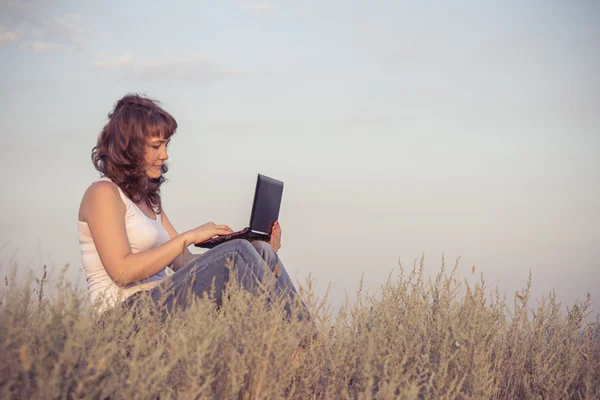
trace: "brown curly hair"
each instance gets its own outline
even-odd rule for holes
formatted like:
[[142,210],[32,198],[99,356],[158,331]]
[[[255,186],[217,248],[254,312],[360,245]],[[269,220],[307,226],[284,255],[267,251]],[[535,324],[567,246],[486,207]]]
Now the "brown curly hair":
[[158,137],[168,141],[177,129],[177,121],[159,106],[159,102],[136,94],[128,94],[116,102],[114,108],[108,115],[108,121],[98,137],[97,144],[92,150],[91,158],[96,169],[103,175],[111,179],[135,203],[145,202],[149,207],[158,213],[162,212],[160,193],[160,186],[166,180],[163,176],[168,170],[167,164],[163,164],[161,177],[154,179],[147,176],[145,162],[145,148],[147,138]]

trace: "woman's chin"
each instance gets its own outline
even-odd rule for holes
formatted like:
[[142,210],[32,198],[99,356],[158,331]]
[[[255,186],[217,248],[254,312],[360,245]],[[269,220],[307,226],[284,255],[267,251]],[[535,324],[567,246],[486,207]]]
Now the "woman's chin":
[[160,178],[162,174],[161,172],[153,171],[147,171],[147,174],[148,178],[153,179],[158,179]]

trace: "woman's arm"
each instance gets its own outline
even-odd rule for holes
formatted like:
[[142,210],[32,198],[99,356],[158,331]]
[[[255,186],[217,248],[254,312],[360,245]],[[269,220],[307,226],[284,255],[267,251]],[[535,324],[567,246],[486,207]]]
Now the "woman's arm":
[[[171,268],[175,271],[179,270],[183,266],[185,265],[195,257],[186,247],[181,253],[177,255],[175,259],[171,263]],[[163,207],[162,214],[162,224],[165,229],[168,233],[170,238],[173,239],[180,235],[178,233],[174,228],[166,214]]]
[[125,226],[125,206],[118,192],[117,186],[110,182],[102,181],[94,184],[87,190],[82,201],[81,215],[88,225],[102,264],[110,277],[118,286],[125,286],[131,283],[151,277],[162,270],[187,249],[189,245],[202,241],[217,235],[231,233],[231,229],[223,225],[217,225],[209,223],[173,237],[167,242],[160,246],[137,253],[132,253]]

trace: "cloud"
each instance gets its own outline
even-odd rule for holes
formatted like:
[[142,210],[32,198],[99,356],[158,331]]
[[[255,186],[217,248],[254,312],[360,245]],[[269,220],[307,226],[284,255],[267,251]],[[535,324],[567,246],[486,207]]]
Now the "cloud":
[[15,33],[8,31],[4,31],[0,30],[0,44],[8,43],[13,41],[16,40],[17,37]]
[[101,60],[94,63],[94,67],[104,70],[123,71],[129,75],[145,81],[183,81],[193,83],[211,83],[244,72],[240,69],[227,68],[209,57],[198,55],[180,58],[173,58],[157,60],[134,60],[132,56],[126,53],[115,59]]
[[131,67],[133,62],[132,57],[128,54],[123,54],[114,60],[110,60],[98,61],[94,63],[95,68],[110,70],[119,70]]
[[84,46],[87,30],[81,27],[81,17],[74,14],[56,14],[54,2],[43,0],[22,0],[16,1],[0,0],[1,11],[0,16],[0,26],[6,27],[5,32],[0,34],[4,40],[0,40],[0,42],[6,43],[5,36],[15,41],[17,37],[23,41],[19,46],[22,50],[35,51],[40,51],[40,48],[49,49],[39,43],[52,43],[57,44],[52,48],[73,48],[80,49]]
[[60,45],[55,43],[42,41],[33,41],[31,42],[22,42],[19,47],[23,50],[29,51],[38,52],[54,51],[60,48]]
[[165,79],[174,80],[180,80],[199,83],[205,83],[219,80],[232,75],[236,72],[222,66],[213,60],[205,57],[197,56],[196,57],[144,62],[138,64],[136,70],[138,76],[143,79],[148,80],[161,80]]

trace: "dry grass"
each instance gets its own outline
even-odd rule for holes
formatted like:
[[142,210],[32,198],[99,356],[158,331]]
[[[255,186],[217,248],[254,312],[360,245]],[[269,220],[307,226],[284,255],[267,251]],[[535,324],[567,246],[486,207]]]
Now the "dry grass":
[[46,279],[38,280],[34,292],[28,284],[13,285],[7,277],[0,312],[0,355],[0,398],[107,398],[256,399],[260,398],[329,399],[337,398],[476,399],[600,399],[600,321],[586,322],[589,300],[563,311],[554,294],[532,306],[528,287],[514,295],[515,307],[481,281],[473,287],[458,279],[455,268],[448,272],[444,264],[435,281],[424,280],[422,259],[407,276],[401,271],[397,279],[389,279],[375,296],[359,292],[354,303],[346,302],[334,317],[326,299],[318,299],[312,294],[309,280],[302,295],[314,315],[319,332],[294,358],[304,327],[301,323],[282,321],[280,301],[266,308],[264,298],[253,298],[235,289],[218,313],[209,299],[198,300],[188,312],[174,314],[163,324],[147,310],[140,315],[120,310],[105,317],[102,325],[95,318],[84,293],[77,291],[62,278],[54,289],[45,291]]

